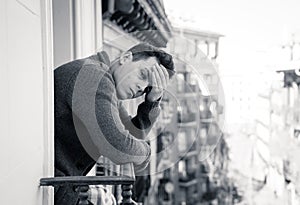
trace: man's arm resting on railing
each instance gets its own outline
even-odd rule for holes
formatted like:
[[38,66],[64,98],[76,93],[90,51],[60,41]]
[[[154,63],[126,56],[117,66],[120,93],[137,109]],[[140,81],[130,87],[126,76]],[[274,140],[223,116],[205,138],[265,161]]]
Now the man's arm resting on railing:
[[70,105],[74,114],[81,120],[88,132],[89,136],[99,151],[103,156],[107,157],[117,164],[122,164],[132,162],[142,168],[146,167],[149,161],[151,152],[150,147],[144,140],[137,139],[126,130],[120,118],[118,109],[116,93],[114,81],[110,75],[95,67],[95,65],[85,65],[88,69],[83,78],[78,82],[71,82],[76,80],[75,76],[68,85],[75,85],[73,95],[71,93],[67,98],[68,104]]

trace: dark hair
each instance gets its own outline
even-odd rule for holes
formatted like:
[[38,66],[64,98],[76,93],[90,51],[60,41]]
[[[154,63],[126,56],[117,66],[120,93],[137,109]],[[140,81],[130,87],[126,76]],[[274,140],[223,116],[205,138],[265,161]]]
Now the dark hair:
[[127,51],[130,51],[132,53],[133,57],[133,61],[135,61],[151,57],[156,57],[157,60],[159,64],[163,65],[166,68],[170,78],[175,74],[174,63],[171,55],[160,49],[149,44],[145,43],[141,43],[134,46]]

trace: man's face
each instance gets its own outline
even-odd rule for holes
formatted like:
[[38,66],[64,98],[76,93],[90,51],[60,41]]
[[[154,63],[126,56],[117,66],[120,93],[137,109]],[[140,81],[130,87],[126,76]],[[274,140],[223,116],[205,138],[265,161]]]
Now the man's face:
[[138,60],[137,61],[127,60],[122,64],[120,66],[116,71],[114,74],[114,78],[116,82],[116,85],[117,95],[120,100],[130,99],[138,97],[144,94],[145,89],[149,86],[149,75],[148,71],[157,63],[157,61],[155,57],[149,57],[149,58]]

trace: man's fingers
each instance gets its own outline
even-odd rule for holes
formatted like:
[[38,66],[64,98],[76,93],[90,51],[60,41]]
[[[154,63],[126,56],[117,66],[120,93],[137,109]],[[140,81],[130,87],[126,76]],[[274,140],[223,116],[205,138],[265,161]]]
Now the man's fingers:
[[169,79],[169,75],[165,67],[157,63],[150,69],[149,73],[151,73],[151,77],[150,82],[151,85],[160,89],[166,89],[166,88],[168,84]]
[[162,84],[161,84],[165,90],[166,86],[167,87],[168,78],[168,74],[165,68],[164,67],[164,66],[156,64],[156,68],[159,74],[161,81]]
[[163,83],[160,75],[157,69],[158,68],[154,69],[154,73],[156,81],[156,84],[157,88],[163,89],[164,87],[163,88]]
[[163,69],[160,69],[163,71],[165,79],[166,79],[166,82],[170,81],[169,80],[169,73],[168,73],[166,68],[162,65],[159,66]]
[[149,84],[150,86],[154,83],[152,82],[153,80],[153,71],[151,67],[149,70],[148,68],[148,74]]
[[156,88],[158,87],[158,83],[156,75],[156,72],[154,70],[151,72],[152,76],[152,85],[150,86],[154,86],[152,87]]

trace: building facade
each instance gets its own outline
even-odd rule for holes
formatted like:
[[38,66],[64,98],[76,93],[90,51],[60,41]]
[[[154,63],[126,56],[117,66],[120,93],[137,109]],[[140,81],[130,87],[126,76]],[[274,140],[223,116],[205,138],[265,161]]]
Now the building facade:
[[[151,175],[151,188],[149,192],[147,204],[154,204],[156,200],[161,204],[207,204],[212,203],[231,204],[232,200],[221,196],[221,187],[230,189],[226,177],[228,159],[228,148],[223,134],[221,130],[223,105],[223,99],[221,87],[217,71],[218,69],[216,60],[218,55],[219,34],[188,29],[173,28],[173,37],[169,42],[166,49],[173,54],[177,73],[168,89],[168,94],[164,95],[162,107],[162,113],[161,118],[158,123],[158,142],[156,146],[157,153],[163,153],[155,162],[157,173]],[[166,141],[166,146],[159,145],[161,141]]]

